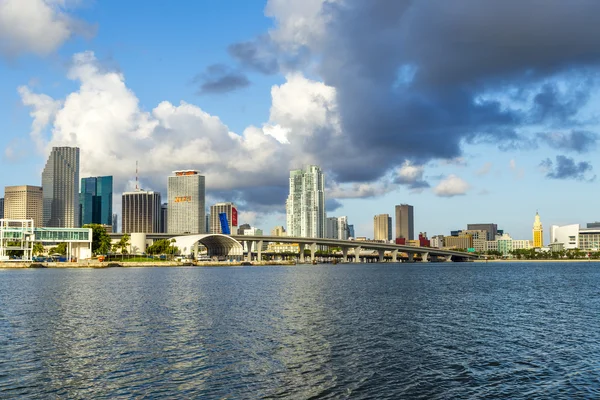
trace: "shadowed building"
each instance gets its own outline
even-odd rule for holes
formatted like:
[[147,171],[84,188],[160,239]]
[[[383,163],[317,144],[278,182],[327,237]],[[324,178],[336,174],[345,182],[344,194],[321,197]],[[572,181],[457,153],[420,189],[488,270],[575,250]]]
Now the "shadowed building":
[[79,198],[79,203],[80,221],[82,226],[88,224],[100,224],[110,226],[113,224],[112,204],[113,198],[113,176],[103,176],[101,177],[90,177],[81,179],[81,188]]
[[73,228],[79,226],[79,170],[80,150],[76,147],[53,147],[42,174],[43,200],[43,225],[49,227],[56,227]]
[[122,196],[122,233],[159,233],[160,229],[161,197],[160,193],[151,191],[145,191],[142,190],[133,192],[124,192]]
[[405,204],[395,205],[396,229],[396,238],[403,238],[407,240],[414,240],[414,225],[413,206]]

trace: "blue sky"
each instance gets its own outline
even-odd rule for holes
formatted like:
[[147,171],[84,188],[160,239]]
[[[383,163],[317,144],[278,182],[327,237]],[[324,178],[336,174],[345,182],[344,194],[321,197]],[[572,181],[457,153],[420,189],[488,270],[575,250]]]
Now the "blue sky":
[[[82,148],[82,176],[113,174],[117,193],[132,187],[136,159],[140,162],[140,179],[145,187],[166,192],[166,178],[173,169],[196,168],[206,174],[209,202],[234,200],[241,211],[240,220],[266,230],[285,224],[284,205],[289,170],[311,162],[322,166],[326,173],[331,216],[347,215],[359,236],[372,236],[374,214],[393,213],[395,204],[408,203],[415,207],[415,229],[433,235],[467,227],[467,223],[494,222],[517,239],[529,239],[536,209],[540,212],[548,241],[550,225],[600,221],[594,199],[597,192],[597,85],[600,41],[595,22],[585,15],[599,15],[596,3],[582,1],[569,8],[553,0],[542,11],[531,4],[488,4],[462,0],[451,3],[431,2],[362,3],[347,0],[191,1],[166,2],[114,1],[1,0],[0,9],[0,120],[4,121],[0,137],[2,185],[40,184],[41,172],[51,145],[76,145]],[[521,16],[538,13],[536,24]]]

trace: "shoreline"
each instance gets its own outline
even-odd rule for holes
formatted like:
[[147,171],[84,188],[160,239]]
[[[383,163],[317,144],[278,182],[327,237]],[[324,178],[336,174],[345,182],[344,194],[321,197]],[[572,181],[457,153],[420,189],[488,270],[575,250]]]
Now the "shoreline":
[[35,262],[0,262],[0,270],[5,269],[34,269],[85,268],[94,268],[98,269],[109,268],[153,267],[181,267],[185,266],[194,267],[232,267],[255,266],[282,266],[297,265],[292,261],[264,261],[260,262],[254,261],[249,265],[245,262],[181,262],[173,261],[151,262],[106,262],[91,261],[87,262],[60,262],[52,263],[47,262],[43,263]]
[[533,263],[556,262],[568,262],[566,263],[575,262],[600,262],[600,259],[589,259],[541,259],[537,260],[537,259],[533,260],[525,259],[505,259],[483,260],[473,260],[473,262],[478,263]]

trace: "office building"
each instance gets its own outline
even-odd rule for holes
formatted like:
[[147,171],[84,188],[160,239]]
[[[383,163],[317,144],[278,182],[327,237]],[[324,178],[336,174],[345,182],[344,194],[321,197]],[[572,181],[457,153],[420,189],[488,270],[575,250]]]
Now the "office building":
[[230,233],[234,234],[235,233],[233,229],[235,227],[237,228],[238,223],[237,220],[237,210],[234,204],[230,202],[221,202],[223,203],[218,203],[210,207],[210,213],[211,217],[210,226],[210,234],[219,234],[223,233],[220,218],[220,213],[225,213],[226,215]]
[[287,232],[289,236],[298,237],[307,237],[322,238],[326,236],[326,217],[325,204],[324,175],[319,167],[314,165],[310,165],[303,169],[294,170],[290,171],[289,186],[289,195],[286,202],[286,214]]
[[246,230],[250,229],[252,227],[248,224],[243,224],[238,227],[237,232],[238,235],[244,235]]
[[454,249],[463,249],[465,250],[473,247],[473,239],[471,235],[462,235],[458,236],[444,236],[444,247]]
[[43,188],[38,186],[20,185],[22,186],[9,186],[5,187],[4,207],[4,219],[21,220],[32,219],[34,227],[43,227]]
[[160,232],[163,233],[168,233],[168,203],[163,203],[161,206],[161,213],[160,228]]
[[0,219],[3,219],[4,217],[4,198],[0,198]]
[[80,150],[76,147],[53,147],[42,174],[43,202],[43,225],[49,227],[58,227],[73,228],[80,226],[79,215],[79,170]]
[[352,238],[355,238],[355,234],[354,225],[352,224],[348,224],[347,227],[348,236],[350,236],[346,239]]
[[160,228],[161,196],[159,192],[138,190],[133,192],[124,192],[122,196],[122,214],[121,233],[159,233]]
[[346,216],[339,217],[326,217],[326,235],[325,237],[330,239],[347,240],[348,238],[348,225]]
[[113,192],[113,176],[103,176],[101,177],[94,177],[82,178],[79,197],[79,217],[81,225],[92,224],[100,224],[110,226],[113,224],[112,216]]
[[586,224],[586,228],[591,229],[600,229],[600,222],[594,222],[592,223],[588,223]]
[[479,231],[483,230],[487,232],[486,239],[488,241],[495,240],[496,236],[497,236],[498,232],[497,224],[491,223],[479,223],[477,224],[467,224],[467,230],[470,231]]
[[380,214],[375,216],[374,217],[374,235],[372,239],[382,241],[392,241],[392,218],[387,214]]
[[414,223],[413,206],[405,204],[395,205],[396,229],[396,238],[403,238],[409,240],[414,240]]
[[194,170],[173,171],[173,176],[168,177],[168,197],[167,228],[169,233],[177,234],[182,233],[193,233],[191,234],[205,233],[205,177]]
[[534,220],[533,229],[533,247],[535,248],[539,248],[543,247],[543,229],[539,214],[536,211],[536,215]]

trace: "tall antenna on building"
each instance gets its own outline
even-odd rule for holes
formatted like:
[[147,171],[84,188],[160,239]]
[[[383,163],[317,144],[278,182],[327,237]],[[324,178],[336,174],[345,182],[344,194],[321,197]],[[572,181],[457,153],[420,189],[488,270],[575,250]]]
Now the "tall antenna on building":
[[138,162],[136,159],[136,177],[135,175],[136,185],[135,190],[137,191],[139,190],[138,185]]

